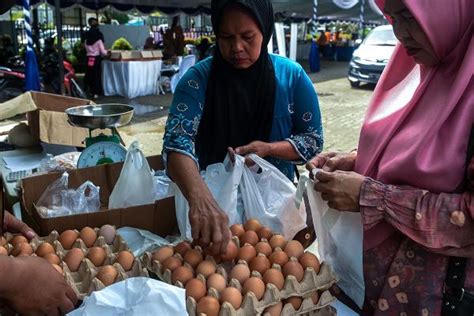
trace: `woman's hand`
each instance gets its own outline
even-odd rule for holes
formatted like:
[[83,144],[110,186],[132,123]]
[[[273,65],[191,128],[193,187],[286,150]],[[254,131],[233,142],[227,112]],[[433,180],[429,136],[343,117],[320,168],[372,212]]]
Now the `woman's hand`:
[[359,199],[361,187],[366,177],[354,172],[342,171],[337,170],[333,172],[319,171],[314,177],[319,181],[314,184],[314,189],[321,193],[323,200],[327,201],[329,207],[342,211],[359,212]]
[[336,171],[334,170],[353,171],[354,169],[357,152],[348,153],[330,152],[319,154],[310,161],[306,165],[307,170],[310,171],[312,177],[311,171],[316,168],[319,168],[329,172]]
[[12,233],[20,233],[26,237],[26,238],[31,239],[36,236],[36,234],[33,229],[32,229],[26,224],[18,219],[8,211],[4,211],[4,231]]
[[[259,157],[264,158],[271,155],[272,149],[272,145],[273,144],[260,141],[253,141],[247,145],[235,148],[235,154],[236,154],[244,156],[252,153],[258,155]],[[247,158],[245,160],[247,166],[252,166],[255,164],[251,159]]]

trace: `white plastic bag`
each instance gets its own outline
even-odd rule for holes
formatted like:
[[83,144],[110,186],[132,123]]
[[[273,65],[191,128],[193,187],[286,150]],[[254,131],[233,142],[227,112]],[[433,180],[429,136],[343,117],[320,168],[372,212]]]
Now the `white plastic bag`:
[[[230,225],[243,222],[243,212],[237,208],[238,201],[238,190],[241,179],[244,166],[244,157],[236,155],[234,163],[231,163],[228,154],[223,163],[217,163],[208,166],[205,171],[200,172],[204,181],[208,187],[219,206],[228,216]],[[191,239],[191,227],[189,219],[189,204],[175,183],[173,189],[175,197],[175,203],[177,220],[180,232],[183,238]]]
[[363,228],[360,213],[344,212],[331,209],[322,198],[320,193],[315,191],[311,181],[307,188],[308,197],[311,209],[314,226],[318,243],[318,251],[320,255],[320,259],[331,265],[335,272],[340,278],[338,285],[361,309],[364,301],[365,290],[362,263],[362,256]]
[[270,227],[273,231],[282,233],[286,239],[291,239],[300,231],[306,227],[306,219],[307,217],[304,203],[301,203],[301,199],[297,198],[296,193],[297,189],[291,181],[273,165],[264,159],[255,154],[251,154],[246,156],[256,163],[260,170],[259,172],[246,166],[244,168],[240,189],[242,194],[243,203],[245,207],[245,220],[256,218],[264,225]]
[[118,180],[110,196],[108,208],[110,209],[123,208],[140,205],[152,204],[155,200],[155,186],[152,172],[150,169],[148,162],[139,147],[139,143],[135,140],[130,146]]
[[68,190],[68,184],[69,174],[66,172],[64,172],[61,177],[50,184],[43,193],[39,199],[36,205],[40,207],[43,207],[50,210],[54,209],[58,211],[70,211],[64,207],[62,196],[64,194],[63,192]]

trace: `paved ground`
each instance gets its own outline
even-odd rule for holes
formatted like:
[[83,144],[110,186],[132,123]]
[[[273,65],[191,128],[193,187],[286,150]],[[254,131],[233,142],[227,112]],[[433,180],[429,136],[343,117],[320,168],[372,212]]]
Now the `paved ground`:
[[[325,137],[325,150],[331,151],[336,150],[346,151],[357,147],[359,133],[361,125],[373,87],[363,87],[359,89],[352,89],[346,78],[348,63],[338,62],[323,62],[321,71],[310,75],[319,96],[320,107],[322,112]],[[120,102],[134,105],[138,111],[130,125],[120,129],[126,143],[130,143],[134,140],[140,140],[146,155],[157,154],[161,152],[163,135],[167,112],[172,100],[172,94],[142,97],[130,100],[120,97],[101,97],[97,102]]]

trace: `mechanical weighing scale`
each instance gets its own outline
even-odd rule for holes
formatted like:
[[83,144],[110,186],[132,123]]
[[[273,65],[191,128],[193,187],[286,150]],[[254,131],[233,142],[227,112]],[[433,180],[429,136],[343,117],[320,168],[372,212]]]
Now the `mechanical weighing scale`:
[[[68,116],[69,125],[89,129],[89,136],[85,140],[86,147],[82,152],[78,160],[77,167],[80,168],[91,167],[104,164],[124,161],[128,150],[120,143],[120,137],[117,132],[116,128],[127,124],[131,121],[134,111],[132,106],[121,104],[100,104],[98,105],[79,106],[70,108],[65,111]],[[107,135],[101,134],[97,136],[91,136],[94,129],[111,129],[113,135]]]

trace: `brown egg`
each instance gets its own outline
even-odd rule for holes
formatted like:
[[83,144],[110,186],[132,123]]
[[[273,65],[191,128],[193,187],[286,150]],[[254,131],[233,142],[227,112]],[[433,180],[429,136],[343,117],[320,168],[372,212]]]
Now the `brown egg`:
[[269,228],[264,226],[257,231],[257,234],[260,240],[263,238],[267,239],[269,241],[273,235],[273,231]]
[[206,279],[211,275],[216,272],[216,266],[213,262],[205,260],[204,260],[197,266],[196,271],[197,274],[202,274]]
[[225,278],[220,274],[216,273],[213,273],[207,280],[207,287],[216,289],[219,293],[223,291],[226,287],[227,286]]
[[288,241],[284,249],[284,250],[290,258],[291,257],[295,257],[299,259],[303,254],[304,253],[304,249],[302,245],[299,241],[293,240],[289,240],[291,241]]
[[6,238],[4,236],[0,236],[0,246],[6,246],[4,245],[8,244],[8,242]]
[[51,243],[45,242],[41,244],[40,245],[36,250],[36,252],[37,256],[41,257],[45,257],[48,253],[49,254],[55,253],[54,247],[50,244]]
[[102,267],[98,274],[97,273],[97,278],[106,286],[108,286],[112,284],[116,281],[118,275],[118,271],[117,270],[114,266],[110,265],[105,265],[107,266]]
[[269,243],[265,241],[261,241],[255,245],[255,249],[257,253],[261,253],[268,257],[269,256],[271,255],[272,251],[272,249]]
[[99,236],[103,236],[107,244],[111,245],[115,239],[116,235],[116,230],[114,226],[107,224],[101,227],[99,231]]
[[203,255],[202,254],[199,250],[195,249],[189,249],[185,254],[184,258],[184,262],[186,262],[189,264],[194,268],[196,268],[197,267],[199,263],[201,263],[203,259]]
[[174,252],[173,248],[169,247],[170,246],[166,246],[159,249],[159,250],[153,253],[152,258],[153,261],[157,261],[161,263],[165,262],[163,261],[170,257],[173,256]]
[[301,265],[298,261],[290,261],[285,264],[282,271],[285,277],[285,278],[290,275],[294,276],[297,280],[298,282],[302,281],[302,280],[304,276],[304,271]]
[[246,262],[250,262],[252,259],[256,257],[257,253],[255,249],[252,245],[245,245],[239,249],[238,256],[238,260],[245,260]]
[[200,299],[206,295],[206,288],[205,284],[199,279],[195,278],[188,281],[185,288],[186,292],[186,297],[192,297],[197,301],[195,302],[199,302]]
[[273,250],[278,247],[279,248],[283,250],[286,244],[286,241],[282,235],[273,235],[270,240],[269,242]]
[[13,249],[11,253],[11,254],[16,257],[19,256],[28,256],[32,254],[33,252],[33,250],[30,244],[26,242],[24,242],[17,244]]
[[54,264],[59,265],[61,261],[59,257],[54,253],[50,253],[42,257],[50,263],[54,265]]
[[79,238],[83,240],[84,244],[89,248],[93,246],[97,238],[97,234],[94,229],[93,229],[89,227],[84,227],[80,232]]
[[263,281],[259,278],[255,277],[252,277],[247,280],[244,283],[242,291],[245,296],[248,292],[253,292],[258,300],[259,300],[263,297],[265,290],[265,285]]
[[188,250],[192,249],[191,245],[188,241],[184,241],[182,242],[181,242],[174,247],[174,251],[177,253],[178,253],[183,257]]
[[59,235],[58,239],[61,244],[62,244],[63,248],[67,250],[71,249],[77,238],[79,237],[78,233],[72,230],[66,230]]
[[53,268],[61,274],[63,274],[63,269],[57,264],[52,264]]
[[206,296],[202,298],[201,299],[197,305],[197,307],[196,312],[198,316],[201,312],[207,316],[219,316],[220,306],[219,302],[216,298],[208,296]]
[[120,264],[123,268],[125,271],[129,271],[132,269],[134,262],[135,257],[134,256],[130,251],[127,251],[123,250],[125,251],[120,251],[116,259],[116,262]]
[[230,241],[228,244],[226,254],[222,256],[221,255],[222,261],[227,262],[232,261],[237,257],[238,253],[238,249],[236,245],[233,241]]
[[260,255],[256,257],[250,262],[250,270],[253,271],[258,271],[262,276],[270,267],[270,261],[264,256]]
[[280,316],[283,308],[283,306],[282,302],[280,302],[276,304],[269,307],[265,309],[263,315],[266,316]]
[[291,297],[283,301],[283,303],[284,305],[289,304],[293,305],[294,310],[297,311],[298,311],[301,306],[303,299],[299,297]]
[[238,264],[233,267],[233,268],[230,273],[230,278],[238,280],[240,284],[244,284],[245,281],[249,278],[250,278],[251,272],[249,268],[246,264]]
[[69,250],[64,259],[64,261],[72,272],[76,272],[79,268],[82,261],[84,257],[84,255],[83,251],[79,248],[71,248],[73,249]]
[[319,301],[319,295],[317,291],[314,291],[311,296],[312,300],[315,305],[317,305]]
[[239,237],[245,233],[245,231],[242,224],[235,224],[230,227],[230,231],[231,230],[233,236],[235,236]]
[[170,270],[172,272],[179,267],[182,266],[182,260],[175,256],[173,256],[168,258],[162,263],[162,273],[164,273],[166,269]]
[[265,284],[266,284],[270,283],[275,285],[279,290],[283,289],[285,279],[281,271],[280,270],[271,268],[273,269],[268,269],[263,275],[263,280]]
[[2,246],[0,246],[0,255],[4,255],[8,256],[9,255],[7,249]]
[[180,266],[173,271],[172,274],[171,279],[172,277],[172,283],[174,284],[178,281],[180,281],[184,286],[190,280],[194,277],[193,272],[193,271],[189,269],[190,268],[184,266]]
[[89,249],[87,256],[95,266],[98,267],[103,265],[106,257],[106,253],[104,249],[101,247],[97,247],[97,246]]
[[259,239],[257,233],[254,231],[252,230],[248,230],[250,231],[247,231],[243,234],[240,237],[240,243],[241,245],[245,245],[246,243],[250,244],[254,246],[258,243]]
[[307,252],[306,252],[301,256],[300,261],[300,263],[305,270],[309,267],[313,268],[316,273],[318,273],[320,268],[320,263],[318,259],[314,254]]
[[233,287],[227,287],[221,292],[220,297],[220,303],[223,304],[224,302],[228,302],[232,305],[235,310],[239,309],[242,303],[242,296],[241,292],[237,289]]
[[271,265],[276,264],[280,265],[280,267],[282,267],[289,261],[289,257],[288,256],[284,251],[280,250],[275,250],[269,257],[269,258]]
[[247,231],[252,231],[257,232],[262,226],[258,220],[254,219],[249,219],[244,225],[244,229]]
[[10,242],[14,248],[15,247],[19,244],[22,243],[28,243],[28,239],[21,235],[18,235],[16,236],[10,240]]

